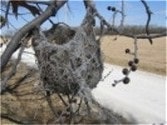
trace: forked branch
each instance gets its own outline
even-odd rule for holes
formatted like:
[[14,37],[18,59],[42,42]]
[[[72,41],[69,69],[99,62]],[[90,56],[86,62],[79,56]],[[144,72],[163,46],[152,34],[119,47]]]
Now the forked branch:
[[51,16],[55,16],[57,12],[67,1],[65,0],[63,1],[52,1],[50,5],[51,6],[48,6],[44,13],[39,16],[38,17],[34,19],[29,23],[24,26],[16,33],[15,34],[11,40],[9,44],[5,50],[1,57],[1,61],[0,65],[1,71],[2,72],[4,68],[14,52],[19,48],[21,44],[20,45],[20,40],[29,32],[34,28],[41,25],[44,22]]
[[[146,27],[146,33],[148,37],[150,34],[149,31],[149,24],[151,20],[151,15],[152,13],[150,9],[145,0],[141,0],[141,1],[143,4],[145,8],[147,15],[148,18],[146,24],[145,29]],[[148,39],[151,45],[153,43],[151,38],[149,37],[148,38]]]

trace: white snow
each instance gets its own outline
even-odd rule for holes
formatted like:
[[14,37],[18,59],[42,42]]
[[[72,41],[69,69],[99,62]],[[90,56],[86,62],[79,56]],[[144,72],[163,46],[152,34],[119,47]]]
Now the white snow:
[[[150,73],[139,71],[130,74],[130,76],[131,82],[127,85],[122,84],[124,83],[119,83],[116,87],[112,87],[113,80],[122,78],[122,67],[112,65],[108,64],[105,64],[104,73],[103,71],[103,76],[106,76],[110,71],[111,73],[107,78],[102,81],[100,81],[97,87],[92,92],[95,98],[104,106],[125,117],[130,120],[131,120],[136,123],[165,123],[165,111],[166,107],[165,102],[165,76],[162,76]],[[22,62],[26,63],[30,66],[36,67],[35,62],[35,58],[34,56],[30,54],[24,53],[22,57]],[[30,49],[25,49],[26,52],[34,53],[34,52],[31,47]],[[16,58],[18,53],[18,51],[13,54],[12,58]],[[1,49],[0,54],[1,55],[5,48],[5,46],[4,45]]]
[[[36,64],[35,60],[36,60],[35,56],[32,54],[34,54],[34,50],[31,48],[26,48],[25,47],[24,52],[22,55],[21,61],[25,63],[29,66],[33,67],[37,67]],[[18,49],[12,56],[12,60],[13,58],[16,59],[17,59],[19,51]],[[6,47],[6,45],[3,45],[0,49],[0,55],[3,53]]]
[[127,85],[122,84],[124,83],[119,83],[116,87],[112,87],[111,85],[115,79],[120,78],[123,76],[121,72],[122,71],[122,67],[106,64],[105,63],[105,67],[103,75],[107,74],[109,71],[113,71],[112,72],[104,81],[100,81],[97,88],[93,90],[93,94],[96,99],[103,105],[108,108],[122,115],[128,119],[133,121],[136,123],[165,123],[165,76],[155,75],[155,74],[139,71],[130,74],[130,76],[131,82]]

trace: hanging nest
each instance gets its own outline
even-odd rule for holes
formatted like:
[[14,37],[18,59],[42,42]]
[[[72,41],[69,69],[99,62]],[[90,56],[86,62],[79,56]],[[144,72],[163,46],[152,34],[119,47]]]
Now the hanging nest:
[[[53,27],[49,32],[44,33],[49,37],[47,38],[41,35],[36,36],[33,41],[33,46],[38,63],[39,70],[40,74],[40,78],[43,86],[45,90],[50,91],[57,93],[70,94],[75,94],[81,89],[87,86],[92,89],[97,85],[102,76],[103,64],[101,58],[101,54],[99,42],[95,40],[95,35],[93,31],[93,27],[88,22],[79,27],[76,31],[69,29],[65,26],[61,25],[62,26],[55,25],[55,31]],[[54,36],[48,34],[50,32]]]

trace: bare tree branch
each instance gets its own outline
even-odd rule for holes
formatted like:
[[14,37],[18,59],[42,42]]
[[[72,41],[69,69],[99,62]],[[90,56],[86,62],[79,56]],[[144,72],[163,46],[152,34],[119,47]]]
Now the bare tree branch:
[[[30,12],[27,12],[23,13],[18,13],[18,15],[25,15],[32,14]],[[2,9],[1,7],[0,10],[0,11],[4,13],[6,13],[7,10]],[[9,11],[7,15],[15,15],[13,13],[9,13]]]
[[122,33],[122,31],[124,26],[125,14],[124,7],[125,9],[124,5],[125,6],[124,0],[122,0],[122,4],[121,13],[122,18],[120,24],[120,29]]
[[[148,18],[146,24],[146,32],[148,36],[150,35],[149,30],[149,24],[151,20],[151,15],[152,13],[150,9],[145,0],[141,0],[141,1],[143,4],[146,10],[146,11]],[[153,43],[151,38],[149,36],[148,39],[151,45]]]
[[16,120],[18,119],[12,117],[7,114],[1,114],[1,118],[6,119],[17,124],[26,124],[22,121],[20,120]]
[[50,95],[46,95],[45,97],[47,102],[48,102],[48,105],[56,118],[60,117],[59,116],[57,112],[53,106],[52,102],[51,97]]
[[[106,21],[104,17],[100,15],[96,8],[92,5],[91,6],[91,2],[88,2],[88,4],[86,4],[93,8],[94,12],[94,15],[98,17],[100,21],[102,21],[104,24],[105,25],[108,27],[108,30],[112,30],[118,34],[119,35],[121,35],[129,37],[134,38],[134,34],[125,33],[121,33],[118,29],[115,28]],[[167,34],[165,31],[164,33],[153,35],[147,35],[149,34],[145,35],[141,34],[142,35],[136,35],[136,38],[139,39],[152,39],[164,36],[166,36]]]
[[8,2],[5,14],[5,19],[8,25],[8,15],[10,6],[10,2]]
[[[145,34],[137,35],[136,36],[137,39],[153,39],[165,36],[167,36],[167,34],[165,31],[164,33],[152,35],[149,35],[149,36]],[[134,38],[134,35],[132,34],[127,34],[129,33],[125,34],[127,33],[124,33],[120,34],[120,35],[128,37]]]
[[2,73],[2,71],[14,52],[19,48],[20,44],[19,42],[24,35],[28,32],[30,31],[37,26],[41,25],[44,22],[51,16],[52,16],[56,15],[57,11],[68,1],[64,0],[66,1],[52,1],[50,6],[48,6],[44,13],[39,16],[33,20],[29,23],[24,26],[14,35],[9,44],[5,50],[1,57],[1,61],[0,65],[1,71]]
[[[127,33],[123,33],[119,32],[116,28],[112,27],[104,18],[105,17],[101,16],[98,12],[96,12],[96,16],[102,21],[103,21],[103,22],[108,28],[108,30],[112,30],[113,28],[113,32],[114,31],[119,35],[125,36],[129,37],[134,38],[134,35],[132,34]],[[159,38],[160,37],[167,36],[167,34],[165,31],[164,33],[153,35],[144,35],[146,34],[136,35],[137,40],[138,39],[150,39]]]
[[2,94],[7,90],[5,89],[9,86],[7,86],[7,81],[14,75],[15,75],[17,69],[17,65],[18,65],[21,59],[22,54],[24,49],[24,47],[22,46],[19,52],[18,57],[13,66],[11,70],[8,75],[9,76],[6,76],[4,80],[3,80],[1,84],[1,88],[0,93]]
[[50,6],[52,4],[50,2],[46,1],[26,1],[27,3],[36,4],[40,4]]

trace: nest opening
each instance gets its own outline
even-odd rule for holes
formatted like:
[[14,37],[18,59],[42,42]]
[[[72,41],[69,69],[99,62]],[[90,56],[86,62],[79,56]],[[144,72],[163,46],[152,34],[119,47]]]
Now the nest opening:
[[68,26],[61,24],[54,24],[50,29],[44,32],[44,33],[46,36],[48,40],[48,42],[55,44],[61,45],[67,43],[71,40],[72,40],[75,35],[76,31]]

